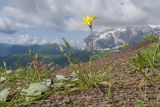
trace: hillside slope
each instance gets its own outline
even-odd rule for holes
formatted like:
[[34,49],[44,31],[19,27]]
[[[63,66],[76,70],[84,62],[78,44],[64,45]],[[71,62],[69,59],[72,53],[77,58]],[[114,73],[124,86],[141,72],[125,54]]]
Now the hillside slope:
[[[69,65],[67,60],[59,49],[59,44],[53,44],[37,45],[38,44],[26,46],[22,45],[20,45],[4,44],[0,43],[0,66],[3,66],[3,62],[6,62],[7,66],[13,68],[15,68],[15,66],[25,67],[30,61],[31,59],[31,55],[29,53],[28,49],[31,49],[34,54],[38,54],[39,59],[44,62],[47,63],[52,63],[57,64],[61,66]],[[89,58],[89,54],[87,50],[82,50],[72,47],[72,49],[78,58],[81,59],[82,62],[84,62],[88,61]],[[61,45],[64,49],[67,53],[67,50],[65,46]]]
[[[129,72],[131,68],[131,66],[129,63],[128,59],[137,53],[149,47],[151,45],[147,43],[143,43],[145,44],[140,44],[127,49],[123,50],[119,52],[116,52],[111,55],[102,58],[103,62],[111,62],[113,61],[112,67],[113,67],[112,71],[114,75],[113,75],[112,79],[114,82],[113,88],[112,89],[112,93],[113,97],[111,101],[107,100],[108,86],[108,85],[105,86],[101,88],[94,88],[81,92],[75,92],[65,95],[59,92],[55,93],[47,99],[47,101],[42,102],[39,104],[33,104],[32,107],[39,106],[43,107],[54,106],[60,107],[64,106],[71,107],[71,106],[76,107],[86,107],[90,106],[95,107],[135,107],[144,98],[142,94],[140,93],[139,88],[139,84],[141,81],[141,76],[137,76],[136,74],[130,74]],[[147,103],[153,104],[148,106],[159,107],[160,105],[154,105],[153,100],[154,102],[160,91],[159,89],[159,85],[151,84],[150,84],[147,89],[147,96],[148,98]],[[99,60],[95,60],[92,65],[95,69],[100,69],[101,67],[101,63],[100,65]],[[65,74],[70,72],[71,69],[67,67],[63,70]],[[87,68],[87,64],[84,64],[84,68],[88,69]]]

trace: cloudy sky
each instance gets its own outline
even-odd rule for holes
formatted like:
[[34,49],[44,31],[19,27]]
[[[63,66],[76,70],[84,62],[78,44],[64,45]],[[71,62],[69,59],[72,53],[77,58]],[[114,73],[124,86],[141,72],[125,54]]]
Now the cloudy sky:
[[87,15],[95,15],[99,18],[94,22],[94,31],[102,31],[108,28],[115,27],[131,25],[149,25],[147,24],[160,25],[160,16],[159,12],[160,8],[160,0],[152,1],[154,0],[0,0],[0,42],[7,43],[19,43],[17,44],[29,43],[33,44],[35,43],[44,44],[50,42],[59,42],[60,37],[64,37],[69,40],[76,41],[81,41],[89,35],[88,27],[79,23],[82,21],[82,16]]

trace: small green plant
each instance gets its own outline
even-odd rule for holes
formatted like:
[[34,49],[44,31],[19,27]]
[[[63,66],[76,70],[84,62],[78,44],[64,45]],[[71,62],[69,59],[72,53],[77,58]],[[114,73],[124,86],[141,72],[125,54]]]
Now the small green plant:
[[159,94],[156,98],[156,101],[159,102],[160,102],[160,96]]
[[61,46],[60,49],[61,51],[68,60],[70,64],[72,67],[72,75],[73,73],[72,77],[73,79],[68,82],[71,83],[78,84],[78,88],[82,89],[86,89],[94,86],[97,87],[100,83],[101,82],[107,80],[110,76],[108,70],[107,72],[109,65],[105,64],[103,64],[102,68],[99,70],[92,69],[90,66],[92,62],[92,59],[90,60],[89,65],[89,69],[86,69],[82,66],[84,65],[81,65],[79,61],[74,54],[68,42],[63,37],[63,40],[65,44],[66,48],[67,47],[69,52],[65,52],[63,48]]
[[108,95],[108,100],[110,100],[111,101],[113,97],[113,93],[112,95],[113,89],[113,82],[109,82],[109,86]]
[[[144,107],[148,106],[144,103],[148,101],[147,95],[148,87],[149,84],[156,83],[159,79],[160,76],[158,70],[159,72],[158,68],[160,67],[160,44],[157,37],[151,36],[149,36],[145,38],[145,42],[152,42],[151,46],[143,51],[141,52],[140,52],[130,59],[130,62],[134,71],[135,71],[142,75],[143,78],[138,86],[140,92],[143,97],[143,101],[140,101],[137,106],[138,107]],[[155,105],[155,101],[154,103],[151,104],[154,105]]]
[[52,63],[46,64],[40,61],[38,55],[38,54],[33,53],[31,49],[29,49],[30,57],[31,55],[31,60],[28,65],[27,68],[27,69],[31,71],[33,76],[36,78],[37,82],[42,82],[43,75],[47,73],[49,74],[50,72],[50,68],[52,68]]
[[143,80],[142,80],[138,86],[139,89],[142,96],[143,96],[145,102],[146,100],[147,102],[147,83],[148,85],[147,81]]
[[38,61],[38,56],[37,54],[33,54],[30,49],[30,55],[31,53],[32,60],[26,68],[17,68],[14,70],[8,69],[7,65],[8,64],[4,63],[4,68],[1,68],[0,71],[0,105],[4,106],[5,107],[7,106],[8,107],[22,105],[25,103],[29,104],[31,102],[38,101],[36,100],[42,99],[48,95],[51,94],[52,90],[50,87],[52,82],[51,77],[52,77],[52,73],[49,71],[49,67],[51,66],[42,63]]
[[139,101],[136,106],[137,107],[146,107],[146,105],[144,101]]
[[128,42],[127,44],[126,42],[123,46],[123,49],[127,49],[129,46]]
[[155,78],[156,75],[154,71],[154,69],[159,67],[160,65],[160,44],[158,43],[159,44],[155,44],[151,47],[147,49],[142,52],[140,52],[136,55],[130,59],[130,62],[132,66],[133,70],[134,70],[140,73],[144,78],[144,79],[148,80],[151,78],[147,75],[150,73],[152,73]]

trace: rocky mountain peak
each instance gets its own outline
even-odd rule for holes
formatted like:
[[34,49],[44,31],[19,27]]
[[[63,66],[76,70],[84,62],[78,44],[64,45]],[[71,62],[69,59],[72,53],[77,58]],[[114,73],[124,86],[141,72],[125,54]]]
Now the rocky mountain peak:
[[160,34],[160,26],[152,25],[148,25],[150,26],[141,26],[127,27],[111,29],[109,29],[103,32],[97,32],[92,35],[90,35],[84,40],[88,49],[89,49],[91,45],[90,46],[92,38],[93,36],[94,44],[94,49],[99,50],[110,50],[117,49],[122,47],[126,44],[132,45],[135,44],[139,43],[141,40],[145,35],[154,34]]

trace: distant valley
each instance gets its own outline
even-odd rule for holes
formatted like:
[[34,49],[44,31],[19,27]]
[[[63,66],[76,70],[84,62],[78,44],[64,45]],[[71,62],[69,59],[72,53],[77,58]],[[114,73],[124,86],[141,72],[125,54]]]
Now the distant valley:
[[[40,60],[46,63],[53,63],[54,65],[57,64],[61,66],[64,66],[69,64],[67,60],[62,54],[59,49],[59,44],[53,44],[37,45],[39,44],[31,45],[22,45],[10,44],[6,44],[0,43],[0,66],[3,66],[3,62],[6,62],[9,67],[22,66],[24,67],[25,66],[31,61],[31,57],[29,54],[28,49],[30,49],[34,52],[32,53],[37,53]],[[132,45],[139,43],[145,35],[155,34],[159,35],[160,33],[160,26],[156,26],[150,25],[148,26],[126,27],[121,28],[109,29],[103,32],[95,33],[93,34],[94,42],[94,49],[100,52],[105,50],[107,51],[114,50],[118,50],[124,46],[125,44]],[[89,60],[89,53],[87,50],[91,45],[91,35],[90,35],[86,38],[85,38],[83,43],[81,44],[86,44],[86,46],[81,49],[75,48],[79,46],[72,47],[72,49],[77,57],[82,60],[81,61],[81,62],[85,62]],[[67,49],[64,47],[66,46],[61,45],[65,50],[67,53]]]
[[[26,66],[31,60],[31,55],[29,53],[28,49],[31,49],[33,53],[37,53],[40,61],[42,61],[46,63],[50,63],[57,64],[63,66],[67,65],[68,63],[67,59],[66,59],[60,51],[59,49],[59,45],[58,44],[54,44],[38,45],[37,44],[33,45],[26,46],[22,45],[3,44],[2,44],[1,42],[0,47],[0,66],[3,66],[3,62],[6,62],[8,67],[22,66]],[[74,48],[72,48],[76,56],[83,62],[87,61],[89,57],[88,52],[86,50],[82,50]],[[66,48],[63,46],[62,46],[66,51],[67,52]]]

